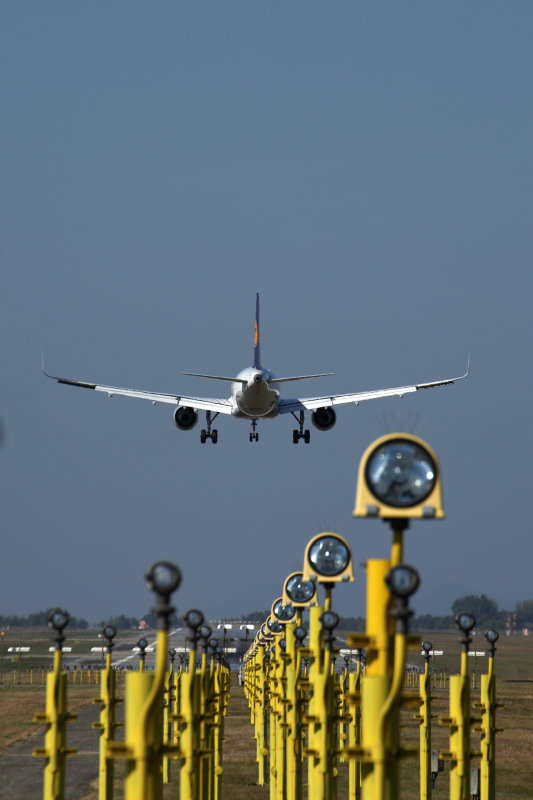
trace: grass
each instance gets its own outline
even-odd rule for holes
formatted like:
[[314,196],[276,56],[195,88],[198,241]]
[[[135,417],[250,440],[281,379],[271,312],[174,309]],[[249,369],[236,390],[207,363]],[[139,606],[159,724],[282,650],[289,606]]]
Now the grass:
[[[497,800],[528,800],[532,797],[533,769],[531,755],[533,751],[533,637],[503,637],[498,643],[496,658],[497,698],[506,705],[497,712],[497,724],[505,729],[497,735]],[[222,783],[222,797],[234,800],[265,800],[269,795],[269,786],[257,786],[257,765],[255,759],[255,743],[246,699],[233,674],[229,712],[226,718]],[[45,695],[42,686],[0,686],[0,750],[14,741],[25,738],[36,730],[36,725],[31,722],[34,712],[44,710]],[[444,650],[444,655],[434,659],[436,674],[444,676],[457,673],[460,648],[456,632],[433,632],[423,638],[430,638],[435,648]],[[413,798],[418,796],[418,763],[403,762],[400,769],[402,797]],[[98,687],[94,686],[69,686],[68,706],[73,711],[88,703],[99,694]],[[401,711],[402,744],[417,745],[420,725],[413,717],[413,709]],[[448,715],[448,690],[437,686],[433,691],[433,711],[439,716]],[[433,749],[448,749],[448,729],[437,724],[435,719],[432,729]],[[449,798],[448,766],[439,777],[433,799],[438,800]],[[469,659],[471,671],[477,666],[477,688],[472,688],[472,701],[479,700],[479,676],[486,668],[486,658],[478,657],[476,666],[475,659]],[[347,797],[347,767],[340,764],[338,798]],[[116,799],[122,797],[121,778],[125,766],[119,761],[116,765]],[[165,788],[165,799],[176,796],[177,767],[173,768],[173,784]],[[97,800],[97,788],[95,783],[83,800]],[[422,665],[422,660],[418,652],[409,654],[410,663]],[[472,646],[479,651],[486,648],[479,636]],[[472,739],[472,748],[477,750],[479,741],[475,733]]]

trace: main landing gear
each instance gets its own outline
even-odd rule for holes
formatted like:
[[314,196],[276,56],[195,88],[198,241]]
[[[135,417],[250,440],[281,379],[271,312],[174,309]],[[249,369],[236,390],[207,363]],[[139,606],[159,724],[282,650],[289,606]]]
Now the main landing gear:
[[254,441],[258,442],[259,435],[257,431],[256,433],[257,420],[253,419],[252,420],[252,430],[249,435],[249,440],[250,442]]
[[208,410],[206,413],[206,421],[207,429],[202,429],[200,435],[200,440],[203,445],[208,438],[213,442],[211,443],[216,444],[218,440],[218,433],[217,429],[211,430],[211,425],[214,420],[218,414],[218,412],[212,416],[212,412]]
[[299,425],[299,429],[293,429],[293,443],[298,445],[299,439],[303,438],[305,443],[309,445],[310,439],[310,433],[309,429],[303,430],[304,422],[304,412],[303,410],[299,412],[299,417],[297,417],[295,413],[291,412],[294,417],[297,421]]

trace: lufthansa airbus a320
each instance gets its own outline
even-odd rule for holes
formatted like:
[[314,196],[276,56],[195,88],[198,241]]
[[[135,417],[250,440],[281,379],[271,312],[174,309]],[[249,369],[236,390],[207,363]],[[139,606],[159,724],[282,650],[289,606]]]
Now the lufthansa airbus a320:
[[285,399],[281,397],[280,385],[284,383],[332,375],[328,373],[278,378],[269,370],[261,366],[260,352],[259,299],[257,294],[256,306],[253,365],[242,370],[234,377],[228,377],[195,373],[181,373],[187,375],[232,383],[230,398],[195,397],[122,388],[52,376],[45,371],[43,362],[43,371],[46,376],[63,384],[85,388],[105,393],[110,397],[118,395],[149,400],[154,404],[164,403],[176,406],[173,419],[180,430],[190,430],[197,425],[199,411],[206,411],[206,427],[201,430],[200,440],[204,444],[208,438],[214,444],[218,439],[218,431],[211,426],[218,414],[227,414],[237,418],[248,419],[251,423],[250,442],[259,440],[257,425],[260,419],[272,418],[291,413],[299,426],[293,430],[293,441],[296,445],[302,438],[307,445],[310,440],[310,430],[305,428],[305,411],[311,412],[311,421],[315,428],[324,431],[332,428],[336,421],[335,405],[353,403],[357,406],[362,401],[392,396],[402,397],[406,394],[424,389],[448,385],[467,377],[469,371],[458,377],[386,389],[315,397]]

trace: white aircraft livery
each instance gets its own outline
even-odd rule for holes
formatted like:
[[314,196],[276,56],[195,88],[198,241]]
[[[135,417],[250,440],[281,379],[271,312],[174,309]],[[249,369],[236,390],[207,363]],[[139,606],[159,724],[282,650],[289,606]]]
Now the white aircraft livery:
[[234,377],[228,377],[195,373],[180,373],[186,375],[231,383],[231,395],[228,399],[218,398],[194,397],[115,387],[51,376],[45,371],[43,357],[43,374],[59,383],[86,388],[106,393],[110,397],[117,395],[150,400],[153,404],[166,403],[175,406],[174,419],[176,426],[181,430],[190,430],[197,425],[199,411],[206,411],[206,427],[201,430],[200,440],[203,444],[209,438],[214,445],[218,440],[218,431],[211,426],[220,413],[250,420],[252,429],[249,435],[250,442],[258,440],[257,424],[259,419],[274,418],[281,414],[292,414],[299,426],[293,430],[293,441],[296,445],[302,438],[307,445],[310,440],[310,430],[304,428],[306,411],[310,411],[312,424],[319,430],[329,430],[335,425],[336,417],[334,406],[347,403],[357,404],[362,401],[391,396],[403,397],[406,393],[451,384],[468,376],[469,364],[465,374],[459,377],[380,390],[306,398],[282,399],[279,386],[283,383],[332,375],[328,373],[278,378],[269,370],[260,365],[259,293],[256,295],[256,306],[253,366],[245,368]]

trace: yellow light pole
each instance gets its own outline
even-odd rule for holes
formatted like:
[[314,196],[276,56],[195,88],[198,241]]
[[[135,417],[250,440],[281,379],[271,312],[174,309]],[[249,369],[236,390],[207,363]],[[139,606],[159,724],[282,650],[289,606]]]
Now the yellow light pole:
[[498,631],[488,630],[485,634],[489,647],[489,654],[488,673],[481,676],[481,702],[476,705],[482,709],[481,734],[481,742],[480,746],[481,754],[480,777],[480,800],[495,800],[495,763],[496,733],[502,730],[496,727],[496,709],[503,705],[496,702],[496,697],[494,667],[495,645],[499,637]]
[[183,760],[180,775],[180,800],[198,800],[198,784],[200,733],[199,727],[200,711],[199,683],[196,672],[196,662],[197,644],[199,637],[198,631],[204,621],[203,613],[197,609],[191,609],[184,615],[184,619],[191,633],[190,638],[189,663],[187,672],[182,674],[180,725],[181,730],[180,739],[180,748]]
[[99,722],[93,723],[92,727],[100,731],[99,746],[99,769],[98,792],[99,800],[113,800],[114,767],[113,761],[109,754],[109,743],[114,740],[115,729],[123,724],[115,722],[115,706],[123,701],[115,697],[115,672],[111,666],[111,656],[116,629],[113,625],[106,625],[102,632],[102,636],[106,643],[105,648],[105,668],[101,673],[101,696],[92,702],[101,706]]
[[158,602],[154,609],[157,615],[156,665],[153,673],[142,671],[128,673],[126,677],[125,696],[125,742],[109,742],[109,751],[112,756],[126,758],[125,800],[161,800],[163,788],[162,775],[162,757],[172,746],[163,747],[162,711],[167,660],[167,649],[169,618],[175,610],[169,603],[171,595],[181,583],[181,572],[172,562],[162,561],[153,565],[145,576],[148,587],[154,591]]
[[51,612],[48,624],[55,632],[54,662],[53,669],[47,676],[46,707],[45,713],[35,714],[34,721],[46,723],[46,727],[44,748],[35,748],[32,755],[46,758],[45,763],[43,785],[43,800],[64,800],[65,784],[65,758],[76,754],[77,750],[67,747],[66,722],[77,720],[77,715],[67,713],[67,675],[61,671],[62,659],[62,644],[64,640],[63,632],[69,621],[69,616],[67,612],[58,608]]
[[470,800],[470,757],[481,753],[471,753],[470,746],[470,727],[471,723],[470,692],[468,669],[468,653],[471,640],[470,634],[475,625],[475,619],[470,613],[462,612],[456,616],[455,621],[463,635],[460,641],[462,645],[460,675],[450,676],[450,710],[449,717],[442,717],[440,723],[450,727],[449,751],[441,751],[441,757],[450,760],[450,800]]
[[[325,647],[321,620],[337,617],[331,610],[332,589],[336,583],[353,581],[353,561],[350,548],[346,540],[337,533],[326,532],[315,535],[307,544],[304,556],[303,580],[315,579],[324,587],[325,595],[324,607],[312,606],[309,610],[309,639],[310,663],[308,676],[311,693],[307,717],[308,727],[308,746],[304,752],[308,757],[308,772],[309,800],[328,800],[334,796],[336,771],[336,749],[333,745],[331,726],[336,727],[337,708],[333,709],[334,699],[331,653],[331,647]],[[328,631],[328,622],[323,627]]]
[[139,672],[143,672],[145,667],[146,650],[148,646],[148,642],[146,638],[142,638],[138,640],[138,641],[135,647],[139,652]]
[[432,784],[431,779],[431,679],[429,665],[432,648],[431,642],[425,641],[422,644],[422,649],[425,661],[424,668],[424,673],[420,675],[419,685],[420,687],[420,712],[416,716],[420,721],[420,732],[419,736],[420,746],[420,800],[430,800]]
[[397,630],[393,635],[391,618],[392,596],[384,580],[390,568],[403,567],[403,534],[411,519],[442,519],[444,515],[439,464],[434,452],[421,438],[405,433],[393,433],[376,439],[366,450],[359,465],[354,513],[356,517],[379,518],[388,522],[393,534],[390,560],[371,560],[367,562],[367,627],[365,636],[353,635],[347,638],[349,646],[367,648],[368,666],[361,690],[363,740],[360,756],[363,760],[363,800],[379,800],[396,797],[398,764],[390,759],[390,753],[399,747],[398,709],[401,693],[398,688],[403,679],[400,673],[405,660],[405,650],[409,644],[407,634]]

